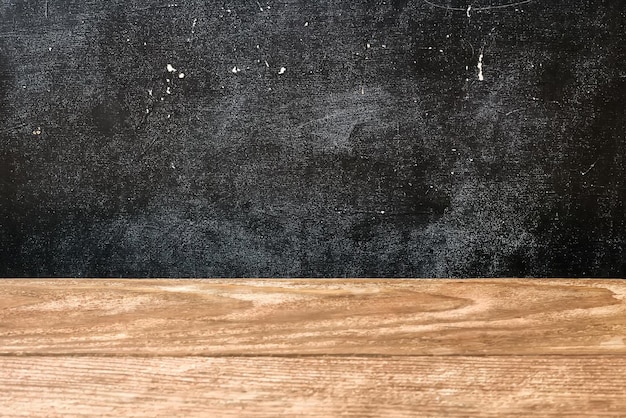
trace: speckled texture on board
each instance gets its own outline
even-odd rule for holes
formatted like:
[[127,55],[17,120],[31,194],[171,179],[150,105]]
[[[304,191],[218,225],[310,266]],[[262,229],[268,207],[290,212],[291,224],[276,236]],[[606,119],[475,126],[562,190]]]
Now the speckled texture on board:
[[0,276],[82,276],[323,277],[624,276],[625,260],[626,3],[622,0],[531,0],[511,4],[505,0],[390,0],[386,1],[274,0],[268,1],[132,0],[4,0],[0,4]]

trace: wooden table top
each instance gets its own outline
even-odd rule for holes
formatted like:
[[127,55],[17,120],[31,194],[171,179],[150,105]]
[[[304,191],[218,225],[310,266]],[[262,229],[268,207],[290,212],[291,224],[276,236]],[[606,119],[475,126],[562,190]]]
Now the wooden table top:
[[0,416],[299,416],[626,416],[626,280],[515,279],[434,280],[323,279],[171,280],[41,280],[22,279],[0,281]]

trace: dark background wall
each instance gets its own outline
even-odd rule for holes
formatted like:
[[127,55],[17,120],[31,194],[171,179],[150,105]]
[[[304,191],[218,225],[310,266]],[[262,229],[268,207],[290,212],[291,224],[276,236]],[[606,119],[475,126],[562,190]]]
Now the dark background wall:
[[625,188],[626,76],[626,3],[622,0],[534,0],[511,5],[505,0],[395,0],[379,1],[293,0],[249,1],[153,0],[2,0],[0,10],[0,276],[360,276],[437,277],[456,276],[623,276],[626,264]]

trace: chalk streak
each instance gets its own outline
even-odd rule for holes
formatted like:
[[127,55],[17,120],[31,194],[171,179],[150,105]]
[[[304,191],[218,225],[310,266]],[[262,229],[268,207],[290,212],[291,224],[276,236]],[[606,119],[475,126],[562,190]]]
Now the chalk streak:
[[595,166],[597,164],[598,160],[596,160],[587,170],[583,171],[580,172],[582,176],[584,176],[590,172]]
[[172,3],[172,4],[159,5],[140,8],[138,8],[130,10],[130,12],[141,12],[148,11],[165,9],[181,7],[176,3]]
[[[531,3],[536,0],[524,0],[522,1],[500,5],[491,6],[477,7],[470,6],[472,11],[484,11],[489,10],[502,9],[519,6],[526,4]],[[428,0],[422,0],[427,4],[432,6],[438,8],[451,11],[461,11],[467,13],[469,8],[457,7],[453,7],[434,3]]]

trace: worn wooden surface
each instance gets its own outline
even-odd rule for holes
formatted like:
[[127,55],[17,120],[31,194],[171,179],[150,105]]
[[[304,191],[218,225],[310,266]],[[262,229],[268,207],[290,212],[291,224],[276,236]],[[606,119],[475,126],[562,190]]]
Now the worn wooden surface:
[[0,283],[0,353],[31,354],[184,355],[281,355],[306,354],[377,355],[598,354],[626,353],[626,285],[623,281],[493,280],[340,280],[163,280],[14,280]]
[[3,280],[0,285],[0,416],[114,415],[119,416],[271,416],[284,415],[337,416],[626,416],[626,281],[615,280],[107,280]]
[[405,417],[530,416],[625,416],[626,358],[617,356],[595,357],[498,356],[494,357],[388,357],[376,358],[319,356],[297,358],[253,357],[223,357],[146,358],[118,357],[108,358],[70,357],[0,358],[0,385],[0,415],[47,416],[81,414],[100,416],[201,416],[205,417],[240,416],[340,416]]

